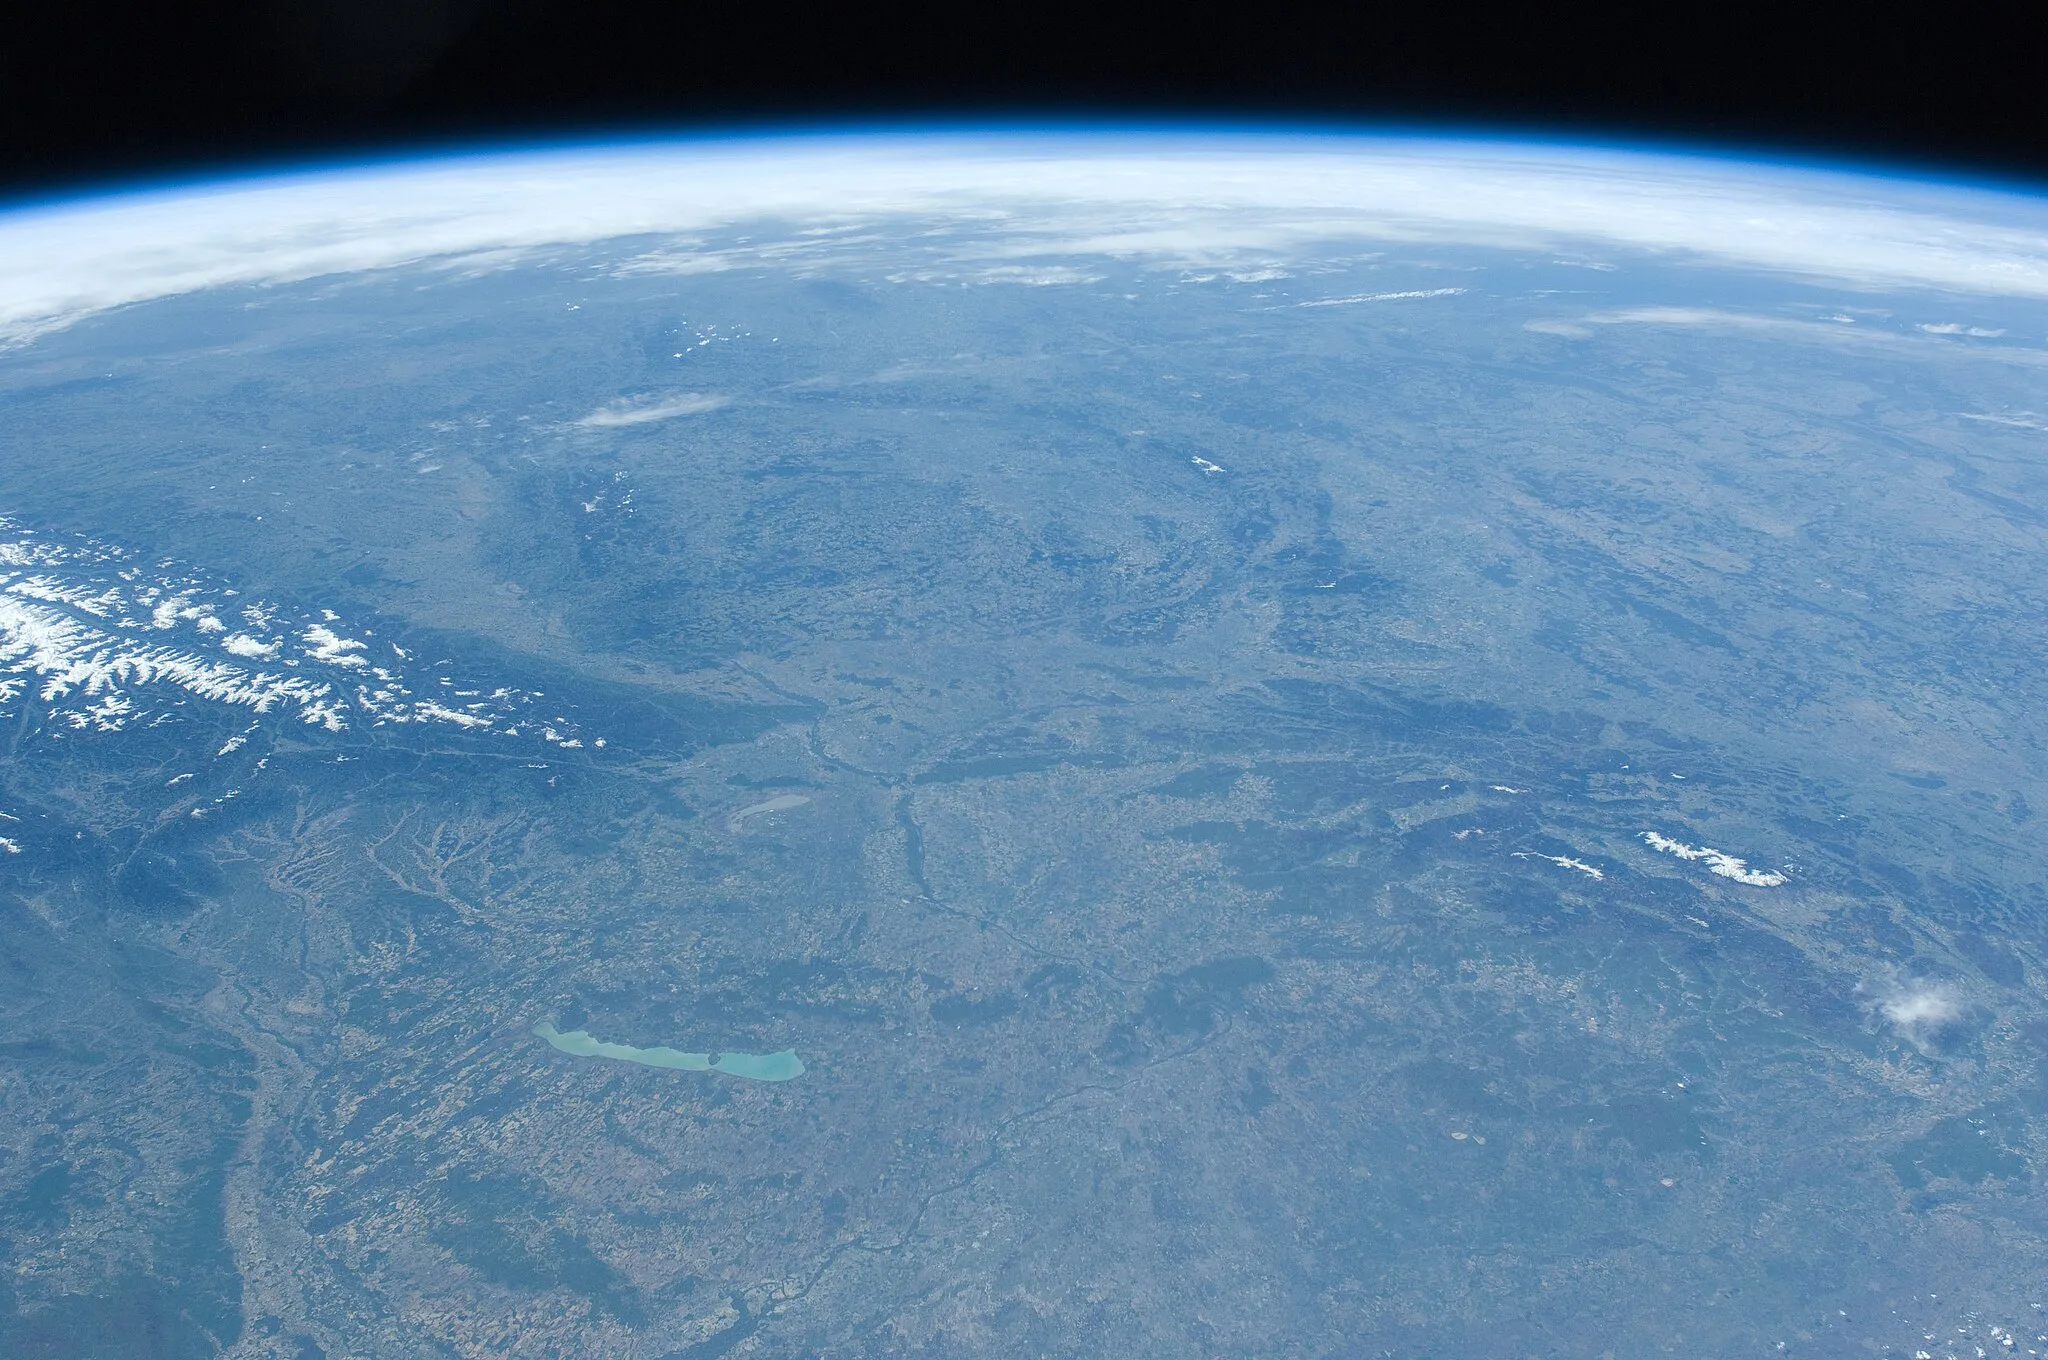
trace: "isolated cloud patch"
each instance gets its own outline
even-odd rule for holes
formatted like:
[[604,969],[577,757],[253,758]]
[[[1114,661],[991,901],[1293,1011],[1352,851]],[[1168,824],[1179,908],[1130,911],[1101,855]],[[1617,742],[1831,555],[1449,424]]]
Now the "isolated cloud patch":
[[1863,990],[1867,1006],[1903,1038],[1917,1047],[1923,1047],[1963,1017],[1962,997],[1950,984],[1919,979],[1892,979],[1864,986]]
[[1445,287],[1433,289],[1384,292],[1315,299],[1292,304],[1298,308],[1315,308],[1399,300],[1446,297],[1464,294],[1467,290],[1461,287]]
[[598,428],[630,426],[655,422],[711,411],[727,404],[728,398],[711,394],[690,393],[665,397],[628,399],[601,407],[575,422],[580,426]]

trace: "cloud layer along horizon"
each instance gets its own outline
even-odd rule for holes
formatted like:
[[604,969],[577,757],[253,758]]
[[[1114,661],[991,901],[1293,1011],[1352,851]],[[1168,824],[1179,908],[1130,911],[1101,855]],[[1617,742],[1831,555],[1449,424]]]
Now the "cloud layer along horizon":
[[[1721,159],[1626,153],[1575,147],[1404,138],[1109,133],[1025,136],[852,136],[657,143],[431,159],[104,196],[0,213],[0,341],[20,342],[110,308],[222,286],[262,285],[432,262],[499,268],[561,249],[632,237],[675,237],[755,223],[856,228],[903,217],[958,227],[950,248],[991,268],[1002,262],[1096,256],[1171,263],[1286,262],[1309,251],[1385,241],[1633,251],[1786,274],[1856,288],[1928,287],[1980,295],[2048,298],[2048,202],[2016,194]],[[771,266],[805,254],[761,249],[745,262]]]

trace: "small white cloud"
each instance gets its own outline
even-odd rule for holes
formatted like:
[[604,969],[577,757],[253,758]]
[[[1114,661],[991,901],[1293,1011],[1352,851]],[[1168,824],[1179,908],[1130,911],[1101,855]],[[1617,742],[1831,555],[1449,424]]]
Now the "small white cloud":
[[1867,1005],[1903,1038],[1917,1047],[1923,1048],[1943,1030],[1963,1017],[1962,1000],[1955,988],[1947,984],[1919,979],[1891,979],[1862,987]]
[[2006,334],[2005,329],[1991,329],[1965,326],[1959,323],[1923,323],[1917,328],[1926,333],[1937,335],[1961,335],[1982,338],[1997,338]]
[[1959,1012],[1954,999],[1942,989],[1928,989],[1902,995],[1885,1003],[1884,1011],[1888,1019],[1903,1028],[1917,1028],[1944,1025],[1954,1020]]
[[637,425],[711,411],[727,404],[728,398],[711,394],[690,393],[666,398],[643,398],[617,402],[594,411],[574,423],[583,427],[604,428]]

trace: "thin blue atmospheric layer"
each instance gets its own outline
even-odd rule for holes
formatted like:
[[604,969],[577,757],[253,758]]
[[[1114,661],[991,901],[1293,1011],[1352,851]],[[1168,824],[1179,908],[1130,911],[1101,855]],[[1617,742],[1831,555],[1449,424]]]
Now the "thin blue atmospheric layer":
[[711,1071],[767,1082],[783,1082],[803,1074],[805,1067],[792,1049],[770,1054],[726,1053],[715,1055],[687,1052],[663,1046],[642,1048],[598,1040],[584,1030],[560,1032],[548,1021],[536,1023],[533,1032],[559,1051],[583,1057],[598,1057],[672,1070]]
[[1500,153],[1515,157],[1607,162],[1613,167],[1717,172],[1797,190],[1823,184],[1877,191],[1890,203],[1953,209],[1964,195],[1988,215],[2048,203],[2048,184],[2033,178],[1924,162],[1748,146],[1715,140],[1623,133],[1570,136],[1415,121],[1360,122],[1184,119],[1056,122],[995,119],[934,124],[884,119],[707,131],[653,130],[635,136],[458,139],[384,154],[297,158],[243,168],[230,174],[151,176],[0,202],[0,217],[90,206],[128,205],[136,209],[243,189],[317,189],[341,181],[367,182],[421,170],[500,169],[515,174],[617,156],[695,156],[714,161],[800,151],[861,153],[876,148],[922,145],[938,156],[1028,153],[1089,155],[1122,149],[1163,154],[1227,151],[1249,156],[1310,150],[1343,153]]

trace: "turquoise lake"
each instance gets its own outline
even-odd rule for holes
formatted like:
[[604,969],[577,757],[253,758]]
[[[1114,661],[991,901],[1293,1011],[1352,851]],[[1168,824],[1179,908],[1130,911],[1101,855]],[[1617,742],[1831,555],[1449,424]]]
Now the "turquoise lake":
[[582,1057],[597,1057],[674,1070],[714,1071],[755,1080],[773,1082],[787,1081],[804,1073],[804,1065],[792,1049],[770,1054],[724,1053],[716,1055],[687,1052],[663,1046],[644,1048],[602,1041],[582,1030],[562,1032],[545,1020],[535,1025],[533,1032],[559,1051]]

